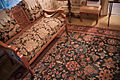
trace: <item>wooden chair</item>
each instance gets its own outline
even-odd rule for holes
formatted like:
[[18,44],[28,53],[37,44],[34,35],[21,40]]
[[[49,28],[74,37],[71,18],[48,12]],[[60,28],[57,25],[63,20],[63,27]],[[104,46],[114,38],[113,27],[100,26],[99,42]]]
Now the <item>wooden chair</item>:
[[80,20],[82,21],[81,13],[82,15],[82,13],[89,14],[93,14],[97,16],[96,19],[96,25],[98,23],[99,15],[100,17],[101,8],[101,4],[100,2],[99,6],[87,6],[89,5],[84,6],[80,6]]
[[[60,9],[54,10],[40,10],[43,9],[39,7],[39,5],[30,10],[30,9],[23,6],[25,5],[21,3],[20,5],[20,3],[14,7],[9,11],[7,12],[6,10],[6,13],[10,16],[10,20],[8,21],[7,26],[11,26],[17,28],[15,27],[17,25],[18,28],[19,24],[22,28],[22,30],[21,31],[17,33],[9,39],[5,41],[1,42],[4,37],[0,37],[1,41],[0,40],[0,45],[2,45],[2,50],[6,51],[10,50],[11,52],[6,52],[8,55],[12,53],[16,55],[11,56],[10,59],[14,59],[15,60],[26,68],[32,75],[33,76],[35,76],[33,70],[32,72],[31,66],[30,66],[43,51],[61,32],[65,30],[67,31],[67,26],[68,22],[66,16],[62,13],[65,11]],[[54,14],[53,16],[49,17],[48,17],[44,14],[50,15]],[[14,41],[18,41],[21,40],[23,41],[23,42],[17,43]],[[25,45],[23,44],[24,40],[26,42]],[[7,32],[10,32],[8,27],[7,30],[8,28]],[[7,38],[8,36],[5,36],[5,40]],[[5,31],[4,33],[0,32],[3,34],[5,34]],[[32,40],[33,38],[34,36],[34,40]],[[35,44],[37,44],[38,45],[33,45]],[[28,16],[29,14],[30,18]],[[20,37],[24,36],[23,37],[23,38]],[[30,47],[30,46],[32,45],[32,47]],[[20,48],[23,47],[25,48]],[[17,38],[18,40],[16,40]],[[29,45],[27,44],[31,44]],[[59,17],[60,16],[62,17]],[[11,24],[12,23],[14,24]],[[16,25],[15,24],[16,22]],[[35,28],[32,28],[33,27]],[[6,34],[8,35],[7,33]],[[19,38],[21,39],[18,39]],[[33,47],[34,46],[36,47]],[[26,50],[23,50],[24,49]]]

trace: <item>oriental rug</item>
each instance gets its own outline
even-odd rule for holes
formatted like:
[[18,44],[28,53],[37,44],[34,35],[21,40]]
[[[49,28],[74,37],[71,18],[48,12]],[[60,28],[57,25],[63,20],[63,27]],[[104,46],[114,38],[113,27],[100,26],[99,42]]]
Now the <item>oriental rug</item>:
[[110,30],[111,29],[106,29],[91,27],[87,27],[76,25],[70,25],[68,29],[69,29],[69,37],[67,38],[64,32],[62,35],[54,45],[44,56],[37,64],[33,69],[33,72],[34,70],[36,76],[35,78],[31,78],[31,75],[29,74],[23,79],[26,80],[120,80],[120,31]]

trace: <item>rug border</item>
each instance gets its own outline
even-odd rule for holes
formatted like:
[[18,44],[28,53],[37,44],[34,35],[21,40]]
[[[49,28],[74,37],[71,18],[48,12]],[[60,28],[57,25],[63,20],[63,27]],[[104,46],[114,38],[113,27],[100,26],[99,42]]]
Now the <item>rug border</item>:
[[89,26],[85,25],[73,24],[70,23],[67,25],[71,26],[72,25],[79,26],[80,28],[80,26],[84,27],[95,28],[102,29],[103,30],[104,29],[114,31],[119,31],[120,33],[120,30],[113,29],[109,29],[109,27],[107,28],[99,27],[91,26],[87,25]]

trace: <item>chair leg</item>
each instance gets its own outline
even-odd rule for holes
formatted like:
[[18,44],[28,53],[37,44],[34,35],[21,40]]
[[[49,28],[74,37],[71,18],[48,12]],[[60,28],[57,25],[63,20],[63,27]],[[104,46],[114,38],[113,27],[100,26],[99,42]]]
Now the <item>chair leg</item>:
[[99,12],[99,16],[101,17],[101,9]]
[[80,21],[83,22],[81,15],[83,13],[80,13]]
[[98,13],[96,19],[96,25],[98,23],[99,15]]

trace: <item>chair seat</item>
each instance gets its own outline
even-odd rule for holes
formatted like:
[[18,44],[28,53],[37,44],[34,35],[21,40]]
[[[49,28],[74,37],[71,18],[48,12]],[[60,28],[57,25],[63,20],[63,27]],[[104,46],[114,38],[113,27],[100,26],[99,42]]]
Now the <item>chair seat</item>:
[[80,8],[80,12],[85,13],[98,14],[100,12],[101,6],[98,7],[94,6],[81,6]]
[[[81,6],[80,9],[80,16],[82,12],[83,13],[88,14],[93,14],[97,16],[96,19],[96,25],[98,23],[98,19],[100,15],[101,9],[101,5],[97,6]],[[82,20],[81,15],[80,17],[81,22]]]

